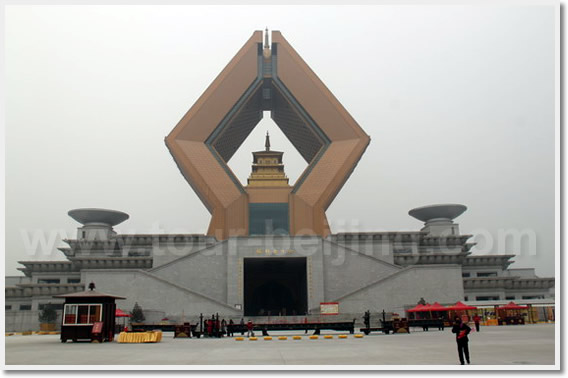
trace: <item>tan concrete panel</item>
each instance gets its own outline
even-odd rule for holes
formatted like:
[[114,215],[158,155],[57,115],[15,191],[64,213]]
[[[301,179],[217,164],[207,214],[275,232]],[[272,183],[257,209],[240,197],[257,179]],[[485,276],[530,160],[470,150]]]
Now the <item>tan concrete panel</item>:
[[226,208],[219,206],[214,209],[207,233],[208,236],[212,236],[219,240],[224,240],[232,236],[244,236],[248,234],[248,200],[246,194],[241,194],[237,200],[236,200]]
[[290,235],[320,235],[324,237],[329,235],[330,231],[325,213],[322,208],[314,208],[301,199],[303,198],[291,193],[290,200]]
[[[221,206],[226,208],[239,197],[241,193],[219,163],[211,153],[205,144],[198,142],[179,140],[174,143],[179,147],[179,151],[183,157],[178,163],[192,186],[198,193],[202,199],[206,199],[211,206]],[[175,156],[181,156],[176,153]]]
[[333,180],[333,184],[326,187],[322,194],[320,199],[316,205],[327,211],[327,209],[350,176],[352,174],[362,155],[365,151],[369,144],[370,140],[366,139],[358,141],[357,145],[350,151],[349,155],[344,158],[344,163],[339,170],[336,176]]
[[337,187],[343,183],[340,173],[344,167],[346,157],[350,155],[353,150],[358,144],[360,140],[354,139],[331,143],[326,152],[312,170],[296,194],[311,206],[315,206],[320,199],[325,189],[329,186]]
[[366,136],[362,129],[323,83],[278,31],[272,31],[272,37],[273,43],[278,43],[278,52],[277,75],[293,95],[330,139],[335,140],[351,139]]
[[287,203],[289,199],[289,195],[293,187],[277,188],[270,188],[266,187],[262,188],[257,188],[247,187],[246,191],[249,197],[249,203]]
[[178,123],[167,138],[172,138],[199,141],[205,141],[254,80],[257,76],[257,43],[262,43],[262,31],[256,31],[196,102]]

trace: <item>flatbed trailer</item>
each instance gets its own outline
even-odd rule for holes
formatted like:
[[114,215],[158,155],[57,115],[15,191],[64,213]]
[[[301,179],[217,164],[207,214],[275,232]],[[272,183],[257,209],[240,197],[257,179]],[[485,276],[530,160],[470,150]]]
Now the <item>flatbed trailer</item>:
[[[264,323],[254,324],[253,330],[257,331],[282,331],[295,330],[304,331],[315,330],[317,335],[322,330],[345,331],[353,334],[355,329],[355,320],[347,322],[309,322],[287,323]],[[234,333],[247,332],[246,325],[242,326],[239,324],[233,327]]]
[[409,333],[411,327],[421,327],[424,331],[428,331],[430,327],[434,328],[438,328],[438,330],[444,330],[445,324],[444,320],[440,319],[415,319],[411,320],[404,320],[406,321],[397,320],[393,321],[393,320],[386,321],[380,320],[381,324],[381,327],[370,327],[360,328],[360,332],[362,332],[367,335],[373,332],[383,332],[384,334],[395,333],[399,333],[399,329],[403,329],[405,333]]
[[[306,332],[312,330],[317,334],[322,330],[344,331],[353,334],[355,330],[355,320],[346,322],[302,322],[288,323],[284,322],[266,323],[258,323],[253,325],[253,331],[265,334],[269,331],[287,331],[296,330]],[[137,331],[147,331],[160,329],[164,332],[175,332],[180,329],[183,325],[167,324],[133,324],[132,328]],[[235,334],[247,332],[247,325],[233,324],[231,332]],[[194,337],[200,337],[201,333],[198,328],[198,324],[191,324],[191,332]],[[229,326],[227,324],[227,332]]]

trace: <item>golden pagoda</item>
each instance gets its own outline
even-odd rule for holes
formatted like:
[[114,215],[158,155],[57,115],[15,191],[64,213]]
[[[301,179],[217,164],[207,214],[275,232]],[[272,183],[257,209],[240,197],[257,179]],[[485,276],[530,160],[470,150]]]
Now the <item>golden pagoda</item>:
[[265,150],[261,151],[253,152],[253,158],[252,171],[250,176],[248,179],[248,187],[289,187],[289,180],[284,172],[284,166],[282,160],[283,152],[270,150],[270,144],[269,135],[267,131],[265,143]]

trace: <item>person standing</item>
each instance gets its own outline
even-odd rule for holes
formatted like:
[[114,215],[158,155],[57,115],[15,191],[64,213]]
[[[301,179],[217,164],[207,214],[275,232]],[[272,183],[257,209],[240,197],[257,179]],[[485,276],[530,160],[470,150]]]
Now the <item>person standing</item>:
[[220,338],[221,336],[221,324],[218,316],[218,314],[214,324],[215,330],[215,337]]
[[244,320],[245,319],[241,318],[240,323],[241,336],[245,335],[244,334],[245,326]]
[[230,319],[227,328],[228,336],[232,337],[234,332],[234,323],[232,319]]
[[207,323],[206,329],[207,327],[207,333],[208,337],[212,337],[213,335],[213,320],[209,319],[208,318],[206,325]]
[[451,332],[456,334],[456,340],[458,349],[458,353],[459,359],[461,364],[464,365],[464,356],[465,354],[465,359],[469,365],[470,363],[470,358],[468,346],[468,335],[471,331],[471,328],[466,324],[458,317],[456,318]]
[[475,325],[476,332],[479,332],[480,330],[480,321],[481,319],[478,314],[475,314],[474,318],[473,316],[473,320]]
[[254,336],[253,327],[253,322],[249,319],[247,323],[247,337]]
[[370,310],[367,310],[364,314],[363,318],[364,322],[365,328],[369,329],[370,327]]
[[221,337],[226,336],[230,336],[227,333],[227,324],[224,318],[223,318],[221,322]]

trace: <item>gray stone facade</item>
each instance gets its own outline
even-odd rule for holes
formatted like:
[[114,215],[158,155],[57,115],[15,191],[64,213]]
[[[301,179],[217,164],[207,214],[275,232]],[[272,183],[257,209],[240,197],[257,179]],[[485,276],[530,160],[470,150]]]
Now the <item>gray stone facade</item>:
[[[307,312],[316,317],[321,302],[339,302],[340,316],[348,319],[359,318],[366,309],[402,314],[422,298],[444,304],[452,304],[459,300],[499,300],[553,297],[554,278],[537,278],[532,270],[508,269],[513,255],[472,256],[470,250],[473,244],[468,241],[472,235],[461,235],[457,224],[446,220],[413,232],[341,233],[326,237],[308,236],[303,237],[273,236],[233,237],[220,242],[209,236],[195,234],[181,235],[118,235],[112,231],[94,234],[84,227],[78,229],[77,239],[65,241],[69,246],[61,249],[69,261],[38,261],[22,262],[23,277],[6,277],[6,331],[38,330],[37,314],[42,305],[60,303],[53,295],[83,290],[88,283],[95,282],[98,290],[128,298],[117,303],[119,308],[129,312],[137,302],[148,315],[147,322],[158,322],[164,317],[175,320],[194,319],[200,314],[218,313],[222,316],[238,319],[244,315],[245,295],[245,263],[254,259],[266,261],[301,260],[305,262]],[[441,227],[444,223],[451,232],[445,232]]]

